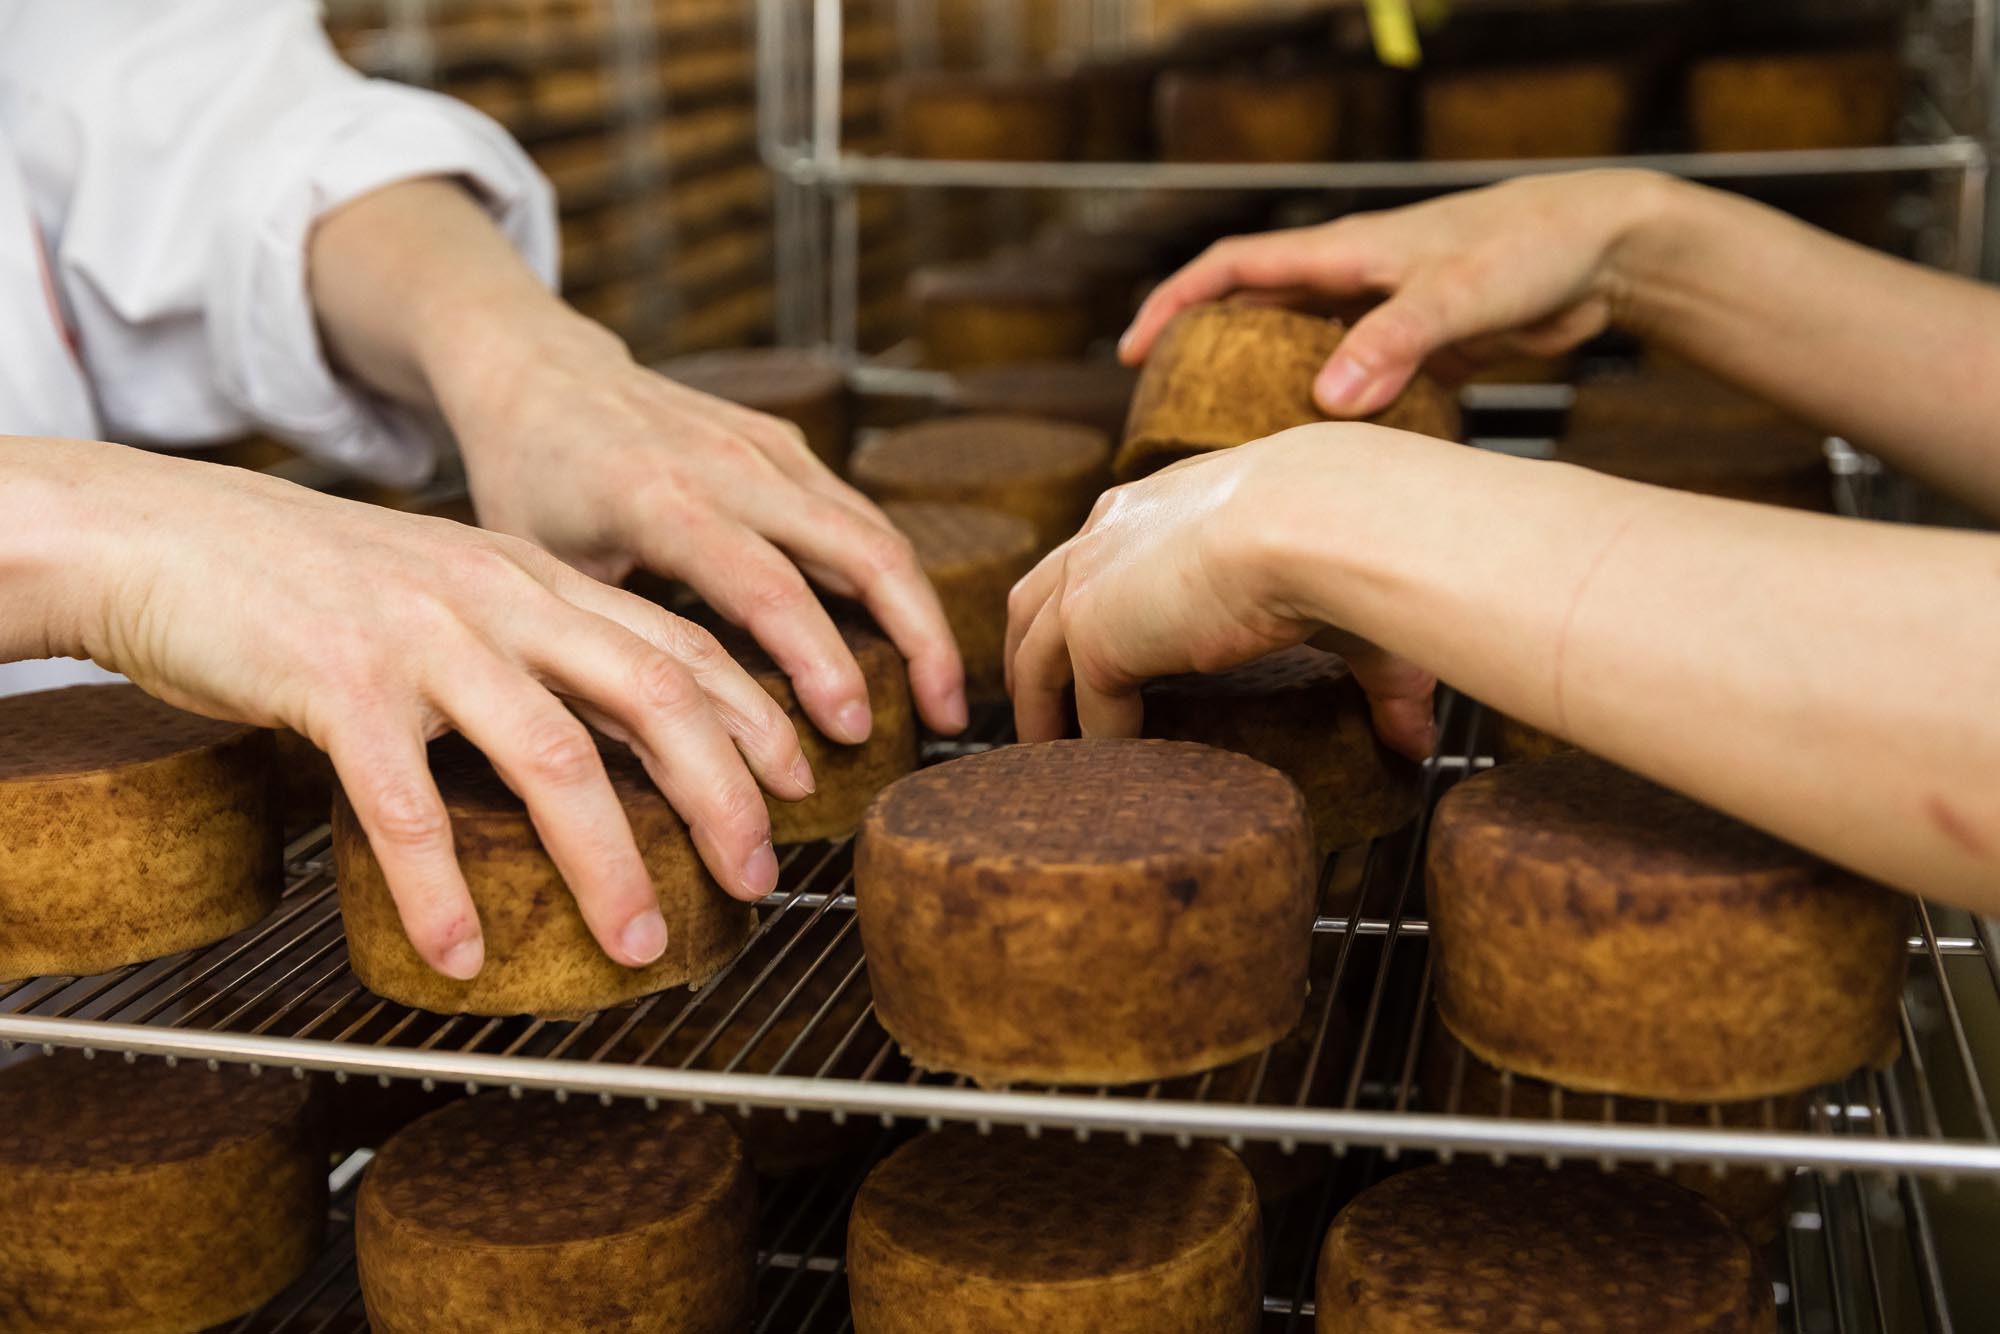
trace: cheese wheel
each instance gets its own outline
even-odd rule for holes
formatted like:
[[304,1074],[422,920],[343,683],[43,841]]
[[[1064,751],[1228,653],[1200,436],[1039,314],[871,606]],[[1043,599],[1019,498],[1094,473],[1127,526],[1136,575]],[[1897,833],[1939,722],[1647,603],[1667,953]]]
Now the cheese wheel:
[[1429,907],[1437,964],[1438,1014],[1470,1051],[1489,1063],[1584,1091],[1688,1101],[1730,1101],[1791,1093],[1844,1076],[1892,1047],[1906,964],[1904,898],[1580,751],[1490,770],[1457,786],[1436,806],[1428,849]]
[[83,686],[0,698],[0,981],[42,974],[89,975],[213,943],[262,919],[277,903],[282,881],[279,815],[273,795],[274,741],[263,729],[218,722],[173,708],[128,685]]
[[1421,89],[1424,155],[1434,161],[1612,156],[1625,152],[1633,111],[1633,81],[1629,72],[1614,64],[1580,64],[1427,73]]
[[1076,116],[1068,84],[1047,75],[948,70],[906,71],[890,79],[889,98],[896,143],[905,157],[968,161],[1055,161],[1072,157],[1076,144]]
[[1110,445],[1102,434],[1085,427],[1022,416],[978,414],[940,419],[887,431],[863,443],[850,464],[850,480],[876,500],[934,501],[975,505],[1016,515],[1035,525],[1039,550],[1051,549],[1080,530],[1104,484]]
[[831,468],[843,468],[849,451],[852,409],[846,378],[837,364],[810,352],[788,348],[748,348],[702,353],[674,359],[658,366],[661,373],[690,387],[750,409],[787,420],[799,428],[813,452]]
[[1420,802],[1419,766],[1383,747],[1374,734],[1367,698],[1340,656],[1300,645],[1223,673],[1165,678],[1147,684],[1143,694],[1146,735],[1197,742],[1249,756],[1286,774],[1304,794],[1320,857],[1400,828],[1415,816]]
[[1553,734],[1534,727],[1497,710],[1488,708],[1485,712],[1488,747],[1496,763],[1504,764],[1536,759],[1576,749],[1572,745]]
[[921,770],[885,791],[863,822],[855,860],[858,913],[878,1019],[918,1066],[966,1074],[988,1086],[1013,1082],[1122,1083],[1201,1071],[1268,1047],[1298,1023],[1303,1003],[1313,910],[1311,840],[1302,797],[1285,776],[1248,758],[1184,742],[1096,738],[1009,746]]
[[856,1334],[1065,1334],[1253,1334],[1261,1319],[1261,1245],[1256,1193],[1247,1172],[1228,1150],[1206,1142],[1184,1150],[1154,1140],[1137,1146],[1099,1139],[1082,1145],[1067,1137],[982,1136],[955,1130],[914,1139],[871,1171],[856,1197],[848,1229],[849,1284]]
[[1746,152],[1869,147],[1893,142],[1904,74],[1893,50],[1867,50],[1714,56],[1698,62],[1689,73],[1687,99],[1695,148],[1707,152]]
[[753,1307],[755,1188],[741,1145],[724,1120],[676,1108],[648,1111],[639,1103],[558,1102],[540,1096],[517,1100],[496,1092],[465,1100],[423,1118],[387,1143],[363,1176],[356,1209],[356,1254],[367,1316],[376,1334],[528,1334],[551,1330],[618,1330],[636,1334],[730,1334],[746,1326]]
[[1650,1175],[1578,1167],[1559,1171],[1460,1162],[1406,1171],[1360,1193],[1338,1214],[1324,1244],[1316,1278],[1319,1334],[1538,1334],[1542,1331],[1592,1331],[1598,1334],[1772,1334],[1777,1328],[1773,1289],[1755,1248],[1699,1197]]
[[1024,415],[1075,424],[1097,430],[1110,440],[1122,435],[1138,374],[1116,363],[1093,361],[1035,361],[979,368],[962,373],[956,380],[952,405],[966,412]]
[[1014,584],[1032,568],[1039,548],[1034,526],[1020,516],[968,505],[915,502],[884,502],[883,513],[912,541],[920,566],[936,592],[964,662],[967,697],[975,703],[994,704],[1006,701],[1004,650],[1007,625],[1007,598]]
[[274,734],[274,767],[283,835],[288,841],[329,822],[336,775],[329,757],[303,736],[289,729],[275,729]]
[[1327,71],[1292,74],[1209,72],[1173,69],[1160,77],[1156,89],[1156,130],[1162,160],[1188,162],[1289,163],[1326,161],[1338,157],[1342,140],[1342,97],[1339,83]]
[[296,1279],[317,1252],[326,1217],[326,1173],[321,1122],[306,1081],[143,1059],[136,1064],[64,1054],[28,1061],[0,1075],[0,1176],[7,1183],[0,1215],[0,1328],[132,1334],[175,1334],[202,1330],[253,1311]]
[[[1120,481],[1143,476],[1182,458],[1246,443],[1292,428],[1326,421],[1312,398],[1312,383],[1345,334],[1342,323],[1282,309],[1234,302],[1193,305],[1176,316],[1163,331],[1142,372],[1114,470]],[[1461,426],[1455,397],[1421,372],[1390,405],[1367,420],[1376,424],[1456,440]]]
[[1094,301],[1090,277],[1073,268],[1036,262],[1010,253],[993,259],[920,268],[909,278],[908,296],[916,311],[927,363],[941,369],[954,370],[1040,359],[1067,359],[1082,356],[1094,335],[1100,308]]
[[755,923],[754,909],[729,897],[707,873],[683,824],[629,750],[608,744],[601,748],[605,769],[628,818],[668,927],[667,952],[649,967],[629,968],[610,959],[591,935],[566,883],[545,850],[525,807],[478,751],[455,733],[431,744],[430,765],[452,825],[455,849],[485,937],[485,965],[473,980],[457,981],[432,970],[408,941],[382,870],[343,788],[336,796],[332,833],[341,908],[352,968],[361,982],[381,997],[440,1013],[578,1015],[711,976],[743,945]]

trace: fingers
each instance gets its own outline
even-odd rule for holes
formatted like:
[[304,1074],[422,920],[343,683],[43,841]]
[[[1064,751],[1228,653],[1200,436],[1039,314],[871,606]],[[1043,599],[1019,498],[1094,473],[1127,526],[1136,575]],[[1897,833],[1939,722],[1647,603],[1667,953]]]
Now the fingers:
[[1068,734],[1069,715],[1065,695],[1072,678],[1072,666],[1063,635],[1057,603],[1053,597],[1040,605],[1013,655],[1011,687],[1017,734],[1022,742],[1056,740]]
[[1347,295],[1364,289],[1365,257],[1356,246],[1343,244],[1354,234],[1351,227],[1338,231],[1318,227],[1290,229],[1220,241],[1156,287],[1147,297],[1119,344],[1119,359],[1131,366],[1144,361],[1162,331],[1175,315],[1190,306],[1223,297],[1242,289],[1266,290],[1292,288],[1330,295]]
[[1312,644],[1340,654],[1348,663],[1356,682],[1368,695],[1373,726],[1383,744],[1415,761],[1426,760],[1435,750],[1437,737],[1434,716],[1436,677],[1409,660],[1387,652],[1369,641],[1338,631],[1326,631],[1313,637]]
[[1010,589],[1007,602],[1008,615],[1003,654],[1004,681],[1010,697],[1013,693],[1016,673],[1015,665],[1021,643],[1043,606],[1060,586],[1068,546],[1066,542],[1044,557]]
[[1088,737],[1136,737],[1141,735],[1143,724],[1143,703],[1137,684],[1124,684],[1114,687],[1093,679],[1093,674],[1076,661],[1076,652],[1071,649],[1071,666],[1077,718],[1081,734]]
[[1432,353],[1483,330],[1463,327],[1456,318],[1457,306],[1443,281],[1414,281],[1359,320],[1342,339],[1336,351],[1314,380],[1314,398],[1322,410],[1335,417],[1364,417],[1381,410],[1393,401]]
[[380,866],[408,938],[421,958],[440,974],[463,982],[477,975],[484,963],[483,934],[456,856],[448,814],[430,773],[424,738],[414,725],[402,728],[373,721],[365,712],[355,711],[353,729],[333,732],[327,747],[342,786]]

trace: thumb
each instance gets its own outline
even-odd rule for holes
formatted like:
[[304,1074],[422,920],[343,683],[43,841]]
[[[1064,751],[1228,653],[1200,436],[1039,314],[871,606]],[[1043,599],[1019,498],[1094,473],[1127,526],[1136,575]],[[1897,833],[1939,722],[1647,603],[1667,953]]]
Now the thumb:
[[1426,288],[1413,285],[1397,293],[1356,322],[1347,332],[1313,383],[1314,397],[1321,410],[1334,417],[1357,418],[1379,412],[1395,399],[1430,355],[1461,337],[1446,319],[1445,304]]

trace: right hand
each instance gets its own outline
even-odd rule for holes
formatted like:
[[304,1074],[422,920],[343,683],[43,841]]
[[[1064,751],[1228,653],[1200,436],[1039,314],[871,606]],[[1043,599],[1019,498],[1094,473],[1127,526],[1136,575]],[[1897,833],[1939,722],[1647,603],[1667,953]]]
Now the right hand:
[[1676,183],[1650,171],[1603,170],[1551,176],[1531,176],[1386,212],[1354,214],[1319,225],[1222,240],[1159,285],[1147,298],[1119,346],[1126,364],[1140,364],[1172,317],[1188,306],[1237,294],[1289,304],[1385,297],[1355,323],[1314,381],[1314,399],[1332,417],[1365,417],[1386,407],[1426,361],[1447,353],[1463,358],[1462,370],[1508,355],[1551,356],[1567,351],[1607,328],[1620,301],[1617,262],[1622,243]]
[[298,731],[328,753],[381,863],[412,944],[434,969],[461,980],[477,974],[484,957],[479,923],[455,855],[449,817],[427,766],[425,741],[454,728],[484,752],[524,803],[593,934],[614,961],[640,967],[661,956],[667,940],[655,890],[589,732],[568,707],[633,750],[680,815],[716,879],[737,898],[757,899],[774,887],[777,869],[760,783],[782,799],[810,793],[812,777],[786,715],[705,631],[641,599],[590,579],[528,542],[449,522],[333,499],[272,478],[109,446],[59,443],[91,480],[76,517],[91,536],[76,637],[83,652],[172,704],[214,717]]

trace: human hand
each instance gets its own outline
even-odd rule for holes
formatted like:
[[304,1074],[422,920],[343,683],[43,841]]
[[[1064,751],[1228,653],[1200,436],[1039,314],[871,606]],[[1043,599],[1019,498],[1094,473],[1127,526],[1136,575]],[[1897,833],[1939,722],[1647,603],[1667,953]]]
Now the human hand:
[[1237,294],[1291,305],[1385,297],[1356,321],[1314,382],[1314,398],[1331,417],[1366,417],[1388,405],[1426,361],[1442,358],[1446,375],[1509,355],[1550,356],[1569,350],[1606,328],[1620,305],[1619,257],[1623,244],[1644,219],[1658,212],[1661,194],[1686,187],[1651,172],[1607,170],[1523,178],[1386,212],[1353,214],[1325,224],[1221,240],[1150,293],[1119,346],[1128,365],[1142,362],[1170,318],[1189,305]]
[[[1296,486],[1301,474],[1325,463],[1325,441],[1304,431],[1290,433],[1184,461],[1104,494],[1082,532],[1051,553],[1014,587],[1010,598],[1006,664],[1021,740],[1056,739],[1069,730],[1065,690],[1073,686],[1077,719],[1085,735],[1139,735],[1144,720],[1140,690],[1149,679],[1186,672],[1217,672],[1309,639],[1344,656],[1370,700],[1375,727],[1386,745],[1419,760],[1434,749],[1432,702],[1435,680],[1429,673],[1361,638],[1307,616],[1288,599],[1283,572],[1293,557],[1281,525],[1270,522],[1272,492]],[[1314,430],[1375,431],[1347,426]]]

